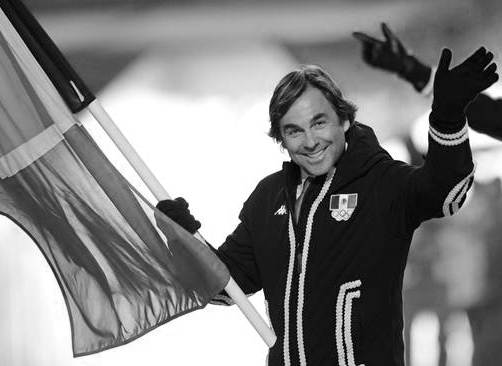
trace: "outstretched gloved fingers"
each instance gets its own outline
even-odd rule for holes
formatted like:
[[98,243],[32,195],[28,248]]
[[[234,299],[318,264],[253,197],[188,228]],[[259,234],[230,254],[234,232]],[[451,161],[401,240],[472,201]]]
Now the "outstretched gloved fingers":
[[353,32],[352,34],[355,38],[364,43],[369,43],[371,44],[376,43],[380,43],[383,42],[366,34],[362,32]]
[[484,56],[484,57],[479,60],[478,65],[477,63],[478,68],[477,70],[481,71],[485,69],[491,62],[492,61],[494,56],[493,53],[489,52],[487,52]]
[[[499,80],[499,76],[496,72],[492,72],[486,75],[483,72],[483,89],[481,90],[485,90]],[[492,65],[489,66],[489,67],[490,68]]]
[[491,75],[495,73],[497,69],[497,65],[495,63],[491,63],[483,72],[483,77],[486,78],[490,77]]
[[384,22],[382,22],[381,25],[382,32],[387,42],[391,47],[392,51],[396,53],[400,52],[403,48],[402,44],[398,38]]
[[472,54],[465,60],[463,64],[466,65],[472,66],[480,64],[486,55],[486,51],[485,47],[480,47]]
[[437,72],[444,72],[449,70],[449,68],[451,61],[452,57],[452,53],[450,49],[446,48],[445,47],[442,51],[438,65],[437,70]]

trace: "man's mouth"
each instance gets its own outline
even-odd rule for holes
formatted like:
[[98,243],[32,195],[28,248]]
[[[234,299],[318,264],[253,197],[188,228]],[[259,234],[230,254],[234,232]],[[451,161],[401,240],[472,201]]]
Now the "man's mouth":
[[320,161],[322,160],[324,156],[324,152],[326,151],[327,147],[325,147],[315,152],[309,153],[305,153],[304,155],[310,160],[314,162]]

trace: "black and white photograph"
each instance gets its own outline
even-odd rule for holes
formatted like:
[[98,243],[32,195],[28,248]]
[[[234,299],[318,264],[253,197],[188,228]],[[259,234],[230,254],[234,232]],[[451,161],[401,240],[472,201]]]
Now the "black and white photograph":
[[499,78],[502,53],[502,3],[497,0],[55,0],[0,0],[0,366],[160,366],[233,365],[250,366],[498,366],[502,363],[502,84]]

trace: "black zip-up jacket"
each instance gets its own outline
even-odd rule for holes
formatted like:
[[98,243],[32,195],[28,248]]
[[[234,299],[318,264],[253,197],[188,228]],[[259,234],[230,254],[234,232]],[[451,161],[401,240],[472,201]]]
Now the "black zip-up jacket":
[[356,122],[346,133],[348,146],[337,164],[334,175],[316,177],[306,191],[297,224],[292,219],[296,189],[300,178],[299,167],[291,162],[284,163],[282,170],[263,179],[245,203],[240,215],[241,223],[218,250],[218,254],[228,267],[233,277],[246,294],[250,294],[263,289],[272,326],[277,336],[277,343],[269,350],[268,365],[346,365],[387,366],[404,365],[403,350],[402,287],[403,275],[413,231],[426,219],[451,215],[459,209],[473,180],[473,165],[465,126],[459,132],[446,134],[431,127],[429,135],[429,151],[423,166],[415,167],[392,159],[379,144],[371,128]]

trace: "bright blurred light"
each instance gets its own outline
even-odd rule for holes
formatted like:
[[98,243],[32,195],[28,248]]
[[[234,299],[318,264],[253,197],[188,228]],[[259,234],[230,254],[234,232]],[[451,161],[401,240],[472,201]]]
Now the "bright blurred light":
[[438,343],[439,327],[439,321],[437,315],[433,312],[420,312],[414,319],[411,326],[411,343],[410,347],[411,353],[411,366],[435,366],[438,364],[439,356],[439,347]]

